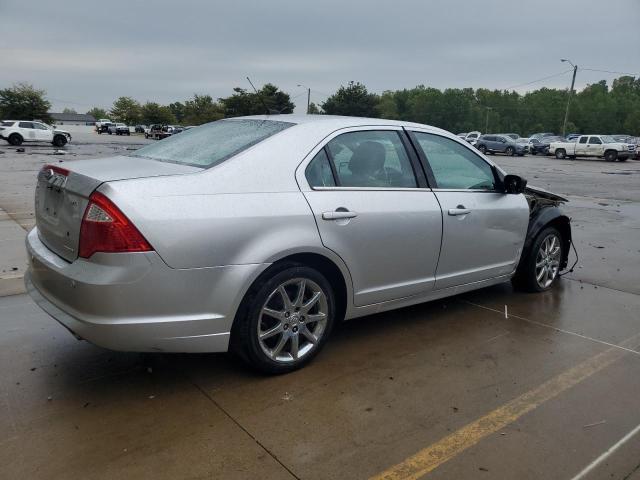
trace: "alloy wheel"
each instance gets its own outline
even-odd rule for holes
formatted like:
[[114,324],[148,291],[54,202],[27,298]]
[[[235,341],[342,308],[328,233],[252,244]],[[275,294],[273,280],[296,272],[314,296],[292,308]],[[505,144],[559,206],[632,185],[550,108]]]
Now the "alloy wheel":
[[545,289],[550,286],[558,275],[561,255],[561,246],[559,237],[555,234],[550,234],[545,237],[541,244],[536,257],[535,273],[536,277],[536,281],[541,288]]
[[274,361],[284,363],[297,362],[311,353],[317,346],[326,330],[328,315],[328,301],[325,293],[318,284],[308,278],[295,278],[286,281],[279,285],[268,297],[260,311],[257,327],[257,334],[260,347],[267,356]]

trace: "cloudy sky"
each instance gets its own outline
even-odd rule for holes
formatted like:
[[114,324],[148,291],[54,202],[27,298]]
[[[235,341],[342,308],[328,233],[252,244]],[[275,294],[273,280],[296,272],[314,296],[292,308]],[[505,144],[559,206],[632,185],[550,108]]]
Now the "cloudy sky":
[[[566,88],[570,82],[570,72],[555,76],[571,67],[559,60],[567,57],[582,68],[633,73],[640,72],[640,0],[531,0],[524,2],[509,0],[400,0],[381,2],[370,0],[229,0],[225,1],[155,0],[0,0],[0,29],[2,40],[0,51],[0,88],[24,80],[46,90],[55,112],[67,106],[83,113],[92,106],[109,107],[120,94],[163,103],[186,99],[194,93],[209,93],[215,98],[230,95],[234,86],[249,87],[245,79],[248,74],[257,86],[270,81],[291,94],[300,109],[305,107],[306,91],[297,84],[310,86],[313,101],[320,103],[341,85],[356,79],[375,92],[424,84],[438,88],[459,87],[513,88],[521,92],[543,86]],[[577,88],[602,79],[612,80],[617,74],[585,70],[578,71]],[[549,76],[545,81],[528,83]]]

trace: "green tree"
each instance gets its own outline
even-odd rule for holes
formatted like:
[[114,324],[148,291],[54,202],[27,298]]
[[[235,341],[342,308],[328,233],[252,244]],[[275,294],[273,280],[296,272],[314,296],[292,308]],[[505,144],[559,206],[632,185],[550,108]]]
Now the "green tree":
[[148,102],[141,106],[141,120],[143,123],[148,125],[153,124],[171,124],[177,122],[170,108],[166,106],[162,106],[154,102]]
[[378,102],[378,96],[373,93],[369,93],[365,85],[358,82],[350,81],[346,87],[342,86],[330,97],[321,105],[325,113],[335,115],[357,116],[366,117],[376,117],[378,114],[377,108]]
[[9,88],[0,89],[0,118],[15,119],[27,119],[25,120],[38,119],[47,122],[51,122],[51,118],[48,112],[51,106],[50,102],[45,98],[46,92],[43,90],[35,89],[32,85],[25,83],[18,83]]
[[141,116],[141,107],[139,102],[130,97],[122,96],[115,101],[110,111],[111,114],[114,120],[122,122],[128,125],[134,125],[140,122]]
[[75,109],[66,107],[68,108],[64,108],[62,113],[69,114],[75,114],[77,113]]
[[98,107],[94,107],[85,113],[92,116],[97,120],[108,117],[108,112],[104,109]]
[[309,115],[310,114],[322,114],[322,112],[320,108],[313,102],[310,102],[308,110]]
[[218,103],[214,102],[212,97],[208,95],[202,95],[194,94],[193,99],[186,101],[184,105],[184,114],[183,118],[185,125],[199,125],[224,118],[224,107]]
[[270,113],[292,113],[295,106],[291,101],[289,94],[281,91],[275,85],[268,83],[263,86],[261,90],[256,93],[249,92],[245,89],[237,87],[233,89],[234,93],[228,97],[218,99],[224,109],[224,115],[230,117],[248,115],[256,115]]
[[180,102],[175,102],[168,105],[168,106],[175,118],[178,123],[182,124],[185,116],[185,105]]

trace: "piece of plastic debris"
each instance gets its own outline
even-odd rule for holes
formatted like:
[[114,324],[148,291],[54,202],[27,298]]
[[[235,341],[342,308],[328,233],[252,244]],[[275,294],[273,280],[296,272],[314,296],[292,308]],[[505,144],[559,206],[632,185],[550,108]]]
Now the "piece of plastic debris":
[[508,308],[506,304],[505,303],[504,310],[504,314],[506,320],[508,317]]
[[282,398],[282,400],[288,401],[292,399],[292,396],[287,392],[285,392]]
[[25,149],[23,148],[19,148],[15,150],[17,151],[15,152],[21,153],[25,152]]
[[151,395],[147,398],[152,399],[156,398],[155,397],[155,395]]
[[48,396],[47,399],[48,401],[52,401],[53,397],[52,399],[52,396]]
[[151,374],[152,372],[153,374],[153,370],[152,367],[148,367],[147,370],[147,372]]
[[606,420],[602,420],[597,422],[585,425],[583,425],[583,428],[588,428],[604,424],[606,423]]

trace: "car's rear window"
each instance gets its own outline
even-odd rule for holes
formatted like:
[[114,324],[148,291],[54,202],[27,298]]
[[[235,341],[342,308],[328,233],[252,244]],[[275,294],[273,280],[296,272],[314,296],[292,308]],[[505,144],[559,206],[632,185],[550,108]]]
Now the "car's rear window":
[[289,122],[249,119],[225,119],[190,129],[137,150],[133,156],[137,156],[156,160],[207,168],[212,167],[279,132],[295,125]]
[[4,127],[11,126],[16,122],[12,121],[1,121],[0,124],[0,126],[6,126]]

